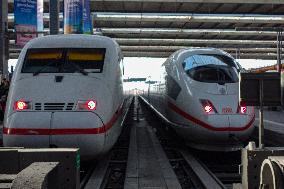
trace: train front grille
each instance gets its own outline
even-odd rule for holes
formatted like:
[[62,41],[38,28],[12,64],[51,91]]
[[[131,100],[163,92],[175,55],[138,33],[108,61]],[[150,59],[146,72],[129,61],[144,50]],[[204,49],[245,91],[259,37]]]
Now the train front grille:
[[35,111],[72,111],[74,107],[74,103],[35,103],[34,108]]

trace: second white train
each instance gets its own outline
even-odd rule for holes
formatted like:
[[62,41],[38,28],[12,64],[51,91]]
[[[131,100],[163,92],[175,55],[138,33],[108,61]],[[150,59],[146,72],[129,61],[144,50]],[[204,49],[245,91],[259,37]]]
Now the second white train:
[[244,104],[239,104],[239,91],[238,86],[239,78],[238,74],[241,70],[240,65],[228,54],[223,51],[217,49],[209,48],[199,49],[193,48],[191,49],[183,49],[176,52],[171,55],[162,66],[162,71],[161,80],[156,84],[149,85],[149,89],[144,93],[144,97],[161,116],[168,120],[179,135],[183,137],[190,146],[200,149],[218,151],[230,151],[239,149],[242,145],[250,136],[253,130],[253,124],[255,116],[253,107],[248,107]]

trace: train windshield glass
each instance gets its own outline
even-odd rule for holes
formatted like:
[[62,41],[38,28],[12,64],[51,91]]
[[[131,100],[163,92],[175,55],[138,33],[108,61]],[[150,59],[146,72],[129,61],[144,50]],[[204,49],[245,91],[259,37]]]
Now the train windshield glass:
[[87,73],[101,73],[103,70],[106,48],[95,48],[97,49],[91,48],[71,48],[73,49],[67,48],[57,48],[55,49],[28,49],[25,60],[22,69],[22,73],[72,73],[76,72]]
[[214,83],[234,83],[238,82],[238,74],[236,66],[234,60],[231,58],[223,55],[209,54],[201,54],[197,55],[194,55],[189,57],[185,59],[182,65],[187,74],[193,79],[197,81],[203,82]]

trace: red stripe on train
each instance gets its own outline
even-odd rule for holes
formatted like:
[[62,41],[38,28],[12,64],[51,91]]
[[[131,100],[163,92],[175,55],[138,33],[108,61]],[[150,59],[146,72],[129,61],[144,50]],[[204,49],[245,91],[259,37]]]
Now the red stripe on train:
[[9,128],[3,127],[3,134],[12,135],[65,135],[84,134],[101,134],[106,132],[111,128],[112,128],[115,123],[122,114],[123,110],[122,106],[120,106],[120,107],[108,122],[100,127],[96,128],[69,128],[55,129],[35,128]]
[[218,127],[218,128],[208,124],[192,116],[185,112],[174,104],[168,101],[168,105],[172,110],[186,119],[193,122],[198,125],[209,130],[216,131],[243,131],[247,129],[252,126],[253,123],[255,119],[255,114],[253,117],[245,126],[241,127]]

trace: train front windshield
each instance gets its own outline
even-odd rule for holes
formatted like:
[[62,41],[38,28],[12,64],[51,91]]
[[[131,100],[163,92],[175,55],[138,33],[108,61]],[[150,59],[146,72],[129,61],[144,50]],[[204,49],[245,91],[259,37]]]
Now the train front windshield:
[[72,73],[76,72],[87,73],[102,73],[103,69],[104,62],[106,49],[104,48],[43,48],[41,49],[37,48],[32,49],[28,49],[26,55],[24,63],[22,69],[22,73],[31,73],[35,74],[44,73]]
[[238,74],[236,66],[234,60],[231,58],[223,55],[213,54],[200,54],[198,55],[194,55],[189,57],[185,59],[182,65],[188,76],[195,80],[200,82],[215,83],[234,83],[238,82]]

